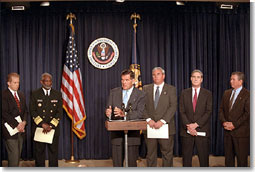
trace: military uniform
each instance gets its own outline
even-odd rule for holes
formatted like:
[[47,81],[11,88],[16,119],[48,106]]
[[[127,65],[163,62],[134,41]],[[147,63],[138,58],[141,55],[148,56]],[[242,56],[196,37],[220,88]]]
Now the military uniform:
[[59,128],[59,124],[62,117],[63,110],[62,109],[62,97],[60,92],[51,88],[50,93],[50,95],[45,95],[45,94],[42,88],[39,89],[34,91],[33,91],[31,96],[30,103],[30,113],[32,117],[33,122],[32,129],[32,135],[34,138],[34,135],[36,127],[42,127],[42,124],[45,123],[51,126],[55,131],[54,135],[53,142],[52,144],[45,143],[34,141],[35,165],[40,167],[44,167],[45,165],[45,148],[47,144],[48,146],[49,167],[57,167],[58,165],[58,146],[60,130]]

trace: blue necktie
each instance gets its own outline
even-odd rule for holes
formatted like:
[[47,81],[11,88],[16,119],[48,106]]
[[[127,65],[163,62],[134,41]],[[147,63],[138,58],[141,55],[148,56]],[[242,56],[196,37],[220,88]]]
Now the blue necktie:
[[127,107],[128,97],[128,90],[124,90],[125,94],[124,92],[123,102],[125,105],[125,107]]

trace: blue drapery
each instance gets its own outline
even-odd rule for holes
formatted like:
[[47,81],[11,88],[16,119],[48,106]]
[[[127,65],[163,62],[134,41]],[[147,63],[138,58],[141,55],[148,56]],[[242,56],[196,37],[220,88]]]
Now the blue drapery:
[[[111,146],[108,133],[104,126],[105,117],[104,111],[110,88],[120,86],[120,74],[122,70],[129,67],[130,63],[132,40],[132,22],[129,16],[134,12],[141,14],[141,20],[138,24],[137,41],[139,48],[139,53],[143,85],[152,82],[151,71],[153,67],[160,66],[166,70],[166,82],[177,87],[177,93],[179,97],[182,90],[191,86],[190,81],[190,72],[196,68],[200,69],[204,74],[203,87],[213,91],[213,111],[211,119],[211,155],[223,155],[223,131],[218,119],[218,111],[221,98],[225,89],[230,88],[229,79],[232,71],[243,71],[246,75],[245,87],[250,89],[250,24],[249,3],[240,4],[238,8],[233,10],[221,10],[213,3],[188,3],[184,6],[176,6],[174,2],[126,2],[122,4],[111,2],[52,2],[50,7],[40,8],[35,1],[27,11],[12,11],[5,9],[5,2],[1,6],[1,30],[0,34],[1,48],[1,88],[6,90],[7,86],[5,78],[9,72],[17,72],[21,75],[20,90],[25,93],[28,105],[31,91],[40,87],[40,75],[45,72],[53,74],[53,87],[60,90],[61,77],[65,54],[68,34],[67,29],[68,21],[64,20],[68,13],[72,12],[76,15],[77,19],[74,23],[76,30],[76,40],[78,53],[83,80],[83,87],[87,117],[86,122],[86,129],[87,135],[82,141],[74,136],[74,154],[77,159],[108,159],[111,155]],[[120,55],[116,64],[111,69],[101,70],[93,67],[87,59],[87,50],[91,42],[100,37],[106,37],[114,41],[118,46]],[[63,119],[60,124],[61,128],[61,134],[59,142],[59,159],[69,159],[71,154],[70,141],[70,121],[65,113]],[[22,159],[33,159],[33,149],[31,129],[31,119],[29,118],[26,130],[27,133],[22,154]],[[175,137],[174,153],[177,157],[181,155],[181,145],[179,133],[179,112],[176,111],[176,123],[177,133]],[[3,143],[0,151],[3,159],[7,159],[7,154]]]

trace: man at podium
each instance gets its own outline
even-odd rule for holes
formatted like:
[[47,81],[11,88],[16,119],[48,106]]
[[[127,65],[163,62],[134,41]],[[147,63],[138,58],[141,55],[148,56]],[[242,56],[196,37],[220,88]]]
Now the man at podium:
[[[134,77],[134,72],[128,69],[121,72],[121,83],[122,87],[118,87],[111,90],[108,101],[107,106],[108,107],[105,112],[107,117],[111,120],[124,120],[122,119],[130,120],[141,119],[144,110],[145,102],[145,93],[134,87],[135,80]],[[124,131],[112,131],[111,134],[112,151],[113,167],[123,167],[124,153]],[[137,167],[136,160],[138,159],[139,151],[140,139],[140,135],[139,131],[128,131],[128,167]]]

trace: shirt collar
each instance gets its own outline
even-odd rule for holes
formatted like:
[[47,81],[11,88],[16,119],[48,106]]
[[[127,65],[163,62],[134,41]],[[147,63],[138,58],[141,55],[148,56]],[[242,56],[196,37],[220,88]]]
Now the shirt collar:
[[43,91],[44,91],[44,95],[46,95],[47,91],[50,91],[49,92],[50,95],[51,88],[48,90],[47,90],[46,89],[42,87]]
[[8,88],[12,94],[13,96],[16,92],[17,95],[17,91],[15,91],[8,87]]
[[162,89],[164,85],[164,82],[159,85],[155,84],[154,82],[154,87],[155,89],[158,85],[161,90]]
[[131,93],[133,90],[134,86],[131,87],[131,88],[127,90],[122,90],[124,91],[128,91],[126,92]]
[[235,90],[236,92],[237,93],[239,93],[242,89],[243,87],[242,86],[236,89],[236,90],[234,88],[232,92]]

